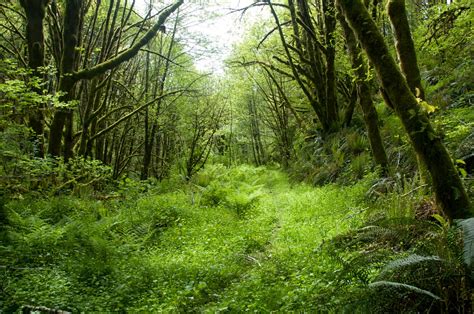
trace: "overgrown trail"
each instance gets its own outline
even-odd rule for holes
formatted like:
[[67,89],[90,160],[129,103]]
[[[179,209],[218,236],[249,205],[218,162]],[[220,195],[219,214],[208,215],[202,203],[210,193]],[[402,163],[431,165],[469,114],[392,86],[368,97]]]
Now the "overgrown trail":
[[17,265],[2,272],[3,291],[6,297],[2,308],[14,309],[26,304],[40,305],[73,310],[90,311],[117,309],[132,311],[201,311],[232,310],[325,309],[320,305],[333,301],[335,288],[331,281],[337,268],[333,259],[319,248],[324,241],[359,224],[356,213],[361,210],[357,205],[365,190],[362,185],[346,188],[331,186],[316,188],[300,184],[292,186],[281,172],[246,166],[229,169],[222,166],[210,166],[194,178],[191,184],[179,188],[173,185],[164,191],[164,186],[153,187],[144,195],[141,187],[131,181],[120,188],[120,192],[125,198],[101,202],[71,197],[46,200],[24,200],[8,204],[12,226],[10,236],[13,244],[5,249],[2,264]]
[[[353,213],[360,211],[356,204],[363,191],[357,188],[344,189],[333,186],[315,188],[303,185],[291,186],[286,177],[275,171],[242,167],[205,183],[201,190],[199,205],[182,213],[180,224],[165,231],[160,238],[160,244],[148,256],[150,263],[160,269],[154,282],[165,291],[156,290],[162,300],[159,304],[153,299],[141,309],[157,306],[157,310],[196,309],[220,310],[224,309],[239,310],[266,310],[279,309],[283,306],[309,308],[313,289],[320,289],[324,279],[321,275],[328,270],[330,263],[327,256],[322,257],[318,249],[323,241],[358,224],[358,220],[353,218]],[[243,169],[247,175],[239,174]],[[213,203],[219,206],[208,206]]]

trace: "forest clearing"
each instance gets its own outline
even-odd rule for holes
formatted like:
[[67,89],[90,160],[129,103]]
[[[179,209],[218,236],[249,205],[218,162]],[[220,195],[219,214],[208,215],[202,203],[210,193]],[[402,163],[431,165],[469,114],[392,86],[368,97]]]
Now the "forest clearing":
[[220,1],[148,0],[5,0],[0,7],[0,313],[151,312],[189,312],[472,313],[474,306],[474,201],[473,14],[471,1],[411,0],[224,0]]

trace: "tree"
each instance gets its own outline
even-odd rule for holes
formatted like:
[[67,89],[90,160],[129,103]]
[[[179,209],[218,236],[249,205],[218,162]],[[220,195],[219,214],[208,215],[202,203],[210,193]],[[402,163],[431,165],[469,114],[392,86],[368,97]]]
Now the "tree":
[[215,142],[215,135],[219,128],[222,121],[224,111],[224,107],[215,100],[210,97],[206,97],[203,103],[196,103],[194,107],[186,113],[185,122],[185,128],[190,132],[185,135],[183,148],[184,158],[183,173],[186,180],[189,180],[197,172],[204,167],[210,155]]
[[342,11],[344,16],[356,35],[374,67],[381,83],[397,114],[401,120],[408,135],[415,151],[426,166],[430,174],[434,191],[438,202],[449,219],[464,218],[471,216],[469,198],[451,158],[441,140],[432,127],[427,115],[422,109],[392,57],[380,32],[363,3],[359,0],[336,0]]
[[404,75],[410,89],[415,96],[423,100],[425,99],[425,93],[421,83],[421,76],[417,60],[414,43],[411,34],[410,27],[407,16],[405,6],[405,0],[389,0],[387,4],[387,10],[392,26],[396,41],[395,40],[397,54],[401,70]]
[[[175,42],[175,37],[177,29],[178,19],[176,19],[172,30],[172,34],[167,47],[166,47],[162,36],[159,45],[158,56],[155,55],[155,64],[154,71],[156,75],[154,79],[155,84],[154,84],[152,93],[154,98],[161,96],[165,93],[165,85],[169,72],[172,54]],[[156,105],[156,110],[150,127],[148,106],[146,109],[145,118],[145,136],[144,149],[143,166],[141,174],[141,179],[147,179],[149,174],[149,170],[152,158],[152,154],[155,143],[155,139],[159,126],[157,122],[162,109],[162,104],[163,98],[159,98]],[[147,51],[145,83],[146,88],[145,91],[145,95],[148,96],[148,85],[150,78],[148,74],[150,63],[150,51]]]
[[[47,7],[49,0],[21,0],[20,3],[24,10],[26,18],[26,36],[28,52],[28,65],[34,76],[41,77],[41,73],[40,68],[44,66],[44,55],[45,51],[44,34],[44,28],[43,23],[45,16]],[[44,132],[42,106],[38,108],[34,108],[29,115],[29,125],[35,134],[37,145],[36,155],[39,157],[43,157],[44,153],[43,132]],[[42,94],[41,88],[36,88],[36,92]]]
[[[336,95],[337,90],[336,84],[335,58],[336,54],[334,37],[336,22],[334,4],[334,0],[326,0],[316,2],[319,10],[315,11],[320,15],[314,16],[310,4],[307,0],[289,1],[287,5],[277,5],[288,9],[290,16],[290,23],[282,23],[276,9],[277,4],[267,1],[274,19],[280,40],[284,50],[284,57],[274,56],[274,59],[290,68],[292,76],[303,91],[320,122],[322,130],[327,133],[340,129],[339,107]],[[292,29],[291,39],[287,39],[283,26],[290,24]]]
[[[92,67],[77,71],[77,62],[78,54],[76,49],[81,35],[81,20],[84,14],[83,7],[83,0],[67,0],[64,13],[63,48],[60,73],[59,91],[65,95],[60,100],[67,103],[75,99],[74,87],[79,80],[90,80],[115,68],[119,65],[135,56],[156,34],[163,26],[163,24],[169,16],[180,7],[184,0],[179,0],[161,12],[153,26],[135,43],[129,48],[109,59]],[[61,142],[63,129],[67,120],[69,124],[65,135],[64,156],[67,158],[72,155],[72,120],[73,110],[61,108],[56,111],[51,126],[50,131],[48,151],[52,156],[59,156],[61,152]]]
[[370,144],[375,163],[381,167],[384,174],[389,174],[389,164],[380,132],[378,124],[379,124],[377,112],[372,100],[371,91],[367,79],[367,68],[363,58],[361,49],[358,45],[356,38],[352,30],[342,16],[340,16],[340,23],[342,27],[345,39],[355,76],[358,99],[362,110]]

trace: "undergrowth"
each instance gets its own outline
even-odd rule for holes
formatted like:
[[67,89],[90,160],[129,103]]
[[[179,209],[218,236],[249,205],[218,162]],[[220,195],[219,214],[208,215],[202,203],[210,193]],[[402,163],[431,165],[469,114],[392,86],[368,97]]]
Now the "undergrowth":
[[460,255],[460,233],[454,228],[436,221],[414,219],[415,212],[403,209],[423,200],[414,183],[405,182],[403,188],[394,188],[382,195],[367,193],[377,182],[374,175],[369,175],[356,184],[343,187],[332,185],[316,188],[303,184],[290,184],[286,176],[279,171],[245,166],[226,168],[220,165],[209,165],[188,183],[148,182],[141,184],[125,181],[111,197],[48,196],[44,198],[30,197],[5,201],[4,210],[8,224],[2,231],[0,262],[0,309],[5,312],[16,311],[27,305],[74,311],[184,312],[193,311],[215,312],[270,311],[359,311],[383,312],[392,309],[420,311],[427,307],[442,309],[446,311],[470,309],[468,279]]

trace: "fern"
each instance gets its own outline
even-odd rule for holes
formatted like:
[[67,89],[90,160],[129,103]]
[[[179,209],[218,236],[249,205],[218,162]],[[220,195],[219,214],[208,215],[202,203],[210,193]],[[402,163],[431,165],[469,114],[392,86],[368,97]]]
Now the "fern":
[[423,262],[438,262],[445,261],[438,256],[422,256],[415,254],[411,254],[413,255],[410,255],[405,258],[395,260],[389,263],[384,267],[379,275],[379,278],[383,277],[383,276],[389,272],[402,268],[411,266],[416,265]]
[[461,228],[463,232],[463,240],[464,245],[463,250],[463,256],[464,262],[467,266],[471,268],[474,261],[474,218],[468,218],[470,219],[459,220],[456,222]]
[[381,226],[369,225],[358,230],[360,233],[359,238],[364,239],[370,240],[383,239],[391,239],[398,240],[400,237],[400,233],[395,230]]
[[396,282],[384,281],[378,281],[369,284],[370,289],[371,288],[388,288],[403,289],[411,291],[417,293],[426,295],[436,300],[441,300],[441,298],[434,294],[429,291],[410,285]]

